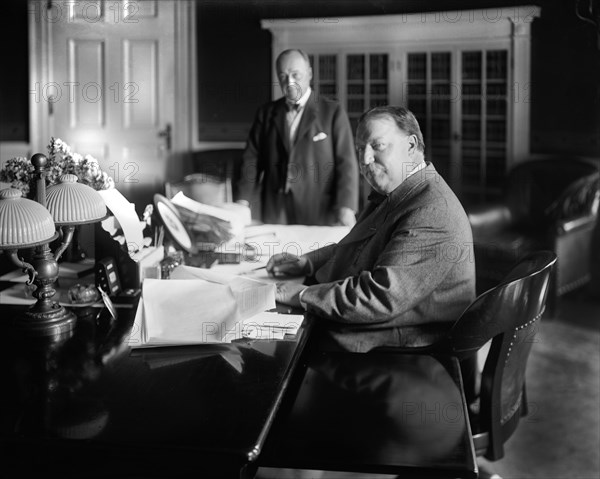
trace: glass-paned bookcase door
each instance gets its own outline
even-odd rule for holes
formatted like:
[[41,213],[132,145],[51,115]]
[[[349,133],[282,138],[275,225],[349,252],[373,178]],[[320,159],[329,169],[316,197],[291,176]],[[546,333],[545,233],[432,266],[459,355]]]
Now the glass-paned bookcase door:
[[346,92],[346,108],[353,131],[355,131],[359,118],[364,111],[376,106],[389,104],[389,84],[388,65],[389,61],[387,53],[353,54],[346,54],[346,76],[345,80]]
[[336,54],[321,54],[317,55],[308,55],[313,69],[313,75],[312,86],[317,97],[321,95],[334,100],[339,100],[338,81],[338,59]]
[[461,128],[462,132],[461,151],[461,181],[463,194],[466,199],[477,200],[489,199],[500,194],[502,183],[507,166],[508,77],[508,55],[505,49],[481,51],[461,51]]
[[506,48],[485,50],[469,50],[414,52],[407,53],[406,89],[403,93],[407,107],[417,116],[423,132],[427,158],[433,162],[437,170],[463,198],[470,200],[492,199],[500,194],[502,181],[507,166],[508,144],[508,56]]
[[448,182],[452,183],[451,170],[452,107],[452,101],[454,93],[452,89],[452,52],[434,51],[407,53],[406,92],[405,98],[407,106],[416,116],[421,127],[426,147],[426,157],[433,162],[437,170]]
[[[309,56],[313,71],[313,77],[312,86],[316,93],[341,102],[345,106],[354,133],[360,116],[364,111],[375,106],[388,105],[390,96],[389,63],[389,55],[385,53],[351,53],[345,54],[322,53]],[[340,68],[344,68],[345,63],[345,72],[341,72]]]

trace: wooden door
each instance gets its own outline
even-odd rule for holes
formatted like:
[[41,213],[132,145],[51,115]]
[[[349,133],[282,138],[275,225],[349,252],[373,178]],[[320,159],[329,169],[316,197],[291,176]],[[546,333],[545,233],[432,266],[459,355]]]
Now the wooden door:
[[47,4],[51,12],[47,15],[50,58],[49,63],[50,80],[46,91],[52,98],[50,102],[50,134],[67,142],[79,153],[95,155],[103,169],[114,178],[118,189],[131,201],[136,203],[138,214],[150,202],[154,193],[163,191],[170,146],[171,125],[174,119],[175,2],[170,0],[124,1],[104,0],[80,2],[60,1]]

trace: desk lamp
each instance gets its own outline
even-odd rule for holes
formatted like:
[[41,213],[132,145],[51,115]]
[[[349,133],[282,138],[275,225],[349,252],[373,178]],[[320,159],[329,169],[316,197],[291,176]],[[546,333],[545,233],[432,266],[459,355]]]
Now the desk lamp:
[[[20,189],[10,188],[0,191],[0,250],[4,250],[14,264],[28,273],[29,277],[27,284],[34,284],[36,288],[32,295],[38,300],[22,316],[15,318],[14,326],[26,333],[39,336],[53,335],[71,330],[75,323],[75,315],[51,299],[55,293],[53,285],[58,277],[59,266],[57,261],[71,242],[75,226],[99,221],[105,218],[107,214],[106,206],[102,198],[93,188],[77,182],[77,176],[68,174],[60,176],[60,182],[49,187],[47,193],[45,183],[47,156],[38,153],[32,156],[31,161],[34,167],[34,178],[36,185],[36,201],[23,198]],[[17,257],[18,249],[34,247],[33,260],[29,263]],[[61,228],[62,235],[61,245],[57,248],[55,256],[50,249],[50,243],[60,236],[55,228]]]

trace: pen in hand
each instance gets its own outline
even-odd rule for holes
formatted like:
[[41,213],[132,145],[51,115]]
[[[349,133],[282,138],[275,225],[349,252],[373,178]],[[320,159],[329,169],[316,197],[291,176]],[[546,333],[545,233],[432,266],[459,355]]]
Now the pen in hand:
[[[281,262],[274,266],[279,266],[284,265],[291,264],[299,262],[299,258],[295,258]],[[267,266],[265,265],[253,269],[250,271],[257,271],[262,269],[266,269]]]

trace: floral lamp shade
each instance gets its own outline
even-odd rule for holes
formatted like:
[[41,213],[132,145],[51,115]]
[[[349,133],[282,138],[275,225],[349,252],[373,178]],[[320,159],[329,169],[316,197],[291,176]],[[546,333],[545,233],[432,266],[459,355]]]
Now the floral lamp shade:
[[66,174],[61,176],[58,183],[49,187],[46,194],[47,208],[51,213],[55,223],[60,226],[65,225],[79,225],[98,221],[106,217],[107,211],[104,200],[93,188],[78,182],[78,176],[71,174]]
[[57,236],[53,219],[49,211],[36,201],[23,198],[21,190],[14,188],[8,188],[0,191],[0,249],[16,249],[34,246],[49,242]]

